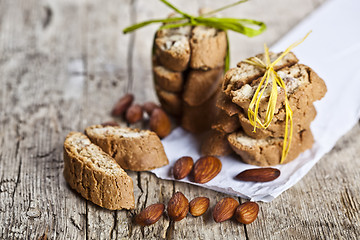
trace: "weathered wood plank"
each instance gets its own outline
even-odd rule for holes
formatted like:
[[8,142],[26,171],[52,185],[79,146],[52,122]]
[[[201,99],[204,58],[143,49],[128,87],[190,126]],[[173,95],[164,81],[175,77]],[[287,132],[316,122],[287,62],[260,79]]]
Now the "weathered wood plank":
[[[68,71],[67,66],[70,59],[81,57],[79,45],[81,18],[80,8],[76,8],[69,2],[61,6],[52,6],[54,17],[53,22],[55,29],[48,29],[49,25],[44,26],[44,7],[48,4],[35,1],[10,1],[5,9],[13,9],[2,16],[2,24],[11,26],[12,33],[2,35],[0,43],[2,55],[1,76],[1,86],[7,86],[2,97],[1,112],[6,117],[2,127],[1,168],[1,194],[5,193],[1,204],[11,201],[11,205],[2,206],[1,223],[0,239],[23,239],[28,238],[35,239],[47,232],[51,238],[70,239],[84,238],[86,203],[76,194],[70,191],[65,182],[62,175],[62,142],[68,131],[77,129],[82,117],[73,115],[73,113],[81,113],[81,91],[75,95],[68,94],[70,87],[74,88],[73,83],[81,80]],[[6,186],[2,183],[8,179],[15,184]],[[15,150],[15,158],[11,153]],[[66,13],[67,17],[60,16]]]

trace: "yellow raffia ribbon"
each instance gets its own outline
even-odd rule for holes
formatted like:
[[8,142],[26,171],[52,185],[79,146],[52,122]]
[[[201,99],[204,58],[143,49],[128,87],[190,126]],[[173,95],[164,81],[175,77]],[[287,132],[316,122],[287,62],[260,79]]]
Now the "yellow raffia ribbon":
[[[272,62],[270,61],[269,50],[266,44],[264,44],[265,56],[266,64],[260,58],[254,57],[243,61],[256,66],[265,69],[265,72],[253,97],[250,103],[248,110],[248,117],[251,124],[254,128],[253,132],[256,132],[256,128],[259,127],[265,129],[269,126],[273,118],[275,110],[277,99],[278,91],[277,86],[284,89],[285,97],[286,123],[282,154],[280,164],[282,164],[287,157],[292,139],[293,131],[293,113],[290,107],[289,101],[287,95],[286,86],[284,82],[274,69],[275,65],[287,54],[294,48],[303,42],[308,36],[312,32],[310,31],[305,37],[289,46],[276,60]],[[264,121],[258,118],[258,113],[260,101],[262,96],[264,92],[267,87],[270,80],[272,81],[272,87],[271,91]],[[289,122],[290,124],[290,132],[289,129]]]

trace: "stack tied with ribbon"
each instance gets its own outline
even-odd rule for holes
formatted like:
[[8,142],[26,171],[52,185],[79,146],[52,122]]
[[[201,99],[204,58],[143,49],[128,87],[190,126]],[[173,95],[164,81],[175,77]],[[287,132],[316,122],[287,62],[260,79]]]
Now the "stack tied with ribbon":
[[228,70],[229,60],[229,47],[226,30],[231,30],[252,37],[262,33],[266,28],[265,24],[261,22],[249,19],[222,18],[213,16],[218,12],[246,1],[240,1],[213,11],[201,9],[199,16],[193,16],[180,10],[165,0],[160,0],[177,13],[171,14],[169,18],[152,20],[134,25],[125,29],[124,32],[127,33],[152,23],[164,23],[155,34],[153,50],[153,70],[155,89],[160,102],[164,110],[173,115],[180,118],[182,127],[187,130],[194,133],[199,133],[210,129],[218,110],[215,105],[220,92],[222,80],[224,72]]
[[221,95],[218,100],[217,105],[221,110],[219,114],[217,122],[213,125],[214,131],[212,135],[212,140],[208,139],[204,144],[203,153],[218,155],[228,154],[230,149],[236,152],[244,162],[255,165],[268,166],[286,163],[296,158],[299,154],[312,146],[314,140],[309,125],[316,115],[316,111],[313,102],[322,98],[327,90],[324,81],[309,67],[299,63],[295,55],[290,51],[304,40],[308,36],[293,44],[282,53],[271,53],[265,44],[265,53],[240,62],[237,67],[229,70],[225,75],[223,82]]

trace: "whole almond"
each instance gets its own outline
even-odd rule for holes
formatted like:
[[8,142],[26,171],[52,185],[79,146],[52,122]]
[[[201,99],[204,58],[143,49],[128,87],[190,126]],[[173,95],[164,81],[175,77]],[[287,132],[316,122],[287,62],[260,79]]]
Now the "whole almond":
[[249,169],[242,172],[238,174],[235,178],[242,181],[262,182],[265,182],[272,181],[279,177],[280,175],[280,170],[273,168],[256,168],[254,169]]
[[120,98],[113,108],[111,115],[117,117],[122,116],[132,103],[134,99],[134,96],[131,94],[127,94]]
[[143,108],[146,113],[147,113],[150,117],[154,109],[159,108],[161,108],[158,105],[153,102],[146,102],[143,104]]
[[215,206],[213,212],[213,217],[216,223],[217,222],[221,222],[225,221],[229,219],[234,215],[235,211],[239,205],[238,201],[232,198],[228,197],[220,200]]
[[150,118],[150,130],[154,131],[159,137],[159,138],[163,138],[170,134],[171,130],[171,124],[170,120],[168,116],[162,109],[158,108],[157,108],[153,110],[153,111]]
[[182,179],[186,177],[191,171],[194,164],[192,158],[188,156],[184,156],[184,157],[179,158],[176,162],[173,168],[173,174],[175,179]]
[[217,158],[213,156],[205,156],[198,159],[193,168],[193,173],[194,181],[197,183],[205,183],[209,181],[215,177],[221,171],[222,165],[221,161]]
[[210,201],[209,198],[203,197],[196,197],[198,198],[194,198],[191,202],[190,200],[189,206],[189,210],[192,215],[196,217],[196,216],[200,216],[204,214],[207,210],[209,206]]
[[155,223],[159,220],[163,213],[165,208],[164,204],[159,203],[157,204],[153,204],[149,206],[140,212],[135,218],[135,222],[140,225],[145,226],[147,226]]
[[168,215],[171,219],[175,221],[179,221],[186,217],[187,214],[189,210],[189,203],[187,198],[180,192],[176,192],[169,201],[168,204],[167,209]]
[[113,121],[108,121],[101,124],[103,126],[119,126],[119,124],[117,122]]
[[248,201],[242,204],[238,207],[237,208],[235,213],[235,217],[238,222],[245,224],[249,224],[253,222],[257,217],[259,211],[259,207],[257,203]]
[[143,116],[143,110],[141,106],[137,104],[134,104],[127,109],[126,114],[126,121],[131,124],[135,123],[141,120],[142,120]]

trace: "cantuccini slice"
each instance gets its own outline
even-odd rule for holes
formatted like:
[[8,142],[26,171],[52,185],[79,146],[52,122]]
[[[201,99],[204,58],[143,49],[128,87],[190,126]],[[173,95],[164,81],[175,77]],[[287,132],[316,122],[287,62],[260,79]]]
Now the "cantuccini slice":
[[167,91],[163,89],[159,86],[155,86],[156,92],[162,107],[165,111],[173,115],[177,116],[181,115],[182,111],[183,105],[182,97],[180,93],[178,93]]
[[64,143],[64,176],[70,187],[80,193],[86,199],[102,207],[112,210],[129,209],[133,209],[135,205],[133,186],[133,181],[126,173],[116,162],[116,161],[95,144],[92,144],[88,137],[79,132],[72,132],[68,134]]
[[[301,64],[295,64],[295,65],[281,69],[277,73],[283,80],[285,84],[290,106],[293,111],[302,110],[306,108],[306,106],[323,97],[326,92],[326,86],[324,82],[312,69],[305,65]],[[247,110],[261,79],[259,78],[244,85],[236,90],[231,91],[232,101],[245,110]],[[272,80],[265,90],[260,101],[259,110],[259,114],[262,119],[265,115],[272,86]],[[278,97],[275,110],[275,116],[282,112],[283,119],[285,117],[285,112],[284,105],[285,97],[284,90],[278,87]]]
[[190,46],[189,39],[191,31],[191,27],[187,26],[185,27],[165,29],[159,30],[156,35],[155,42],[155,53],[157,61],[163,66],[168,69],[173,71],[180,72],[185,70],[189,64],[191,51]]
[[[228,135],[228,140],[232,148],[241,158],[243,162],[254,165],[263,166],[271,166],[275,165],[280,164],[282,154],[283,144],[283,138],[270,137],[263,139],[254,139],[246,135],[242,131],[238,131]],[[298,133],[294,133],[289,152],[284,162],[282,163],[287,163],[295,159],[301,153],[311,147],[314,141],[311,131],[309,129],[305,129]]]
[[217,91],[205,102],[198,106],[191,106],[185,103],[184,102],[183,108],[183,112],[181,122],[181,126],[186,130],[193,133],[200,133],[210,129],[215,120],[218,110],[215,106],[217,97],[219,91]]
[[202,104],[210,98],[220,87],[222,80],[223,72],[223,68],[221,67],[219,68],[211,69],[207,71],[199,70],[190,70],[187,76],[187,80],[184,88],[183,99],[188,105],[193,106],[198,106]]
[[153,69],[155,84],[162,88],[163,90],[171,92],[181,92],[183,89],[183,84],[184,82],[182,72],[176,72],[169,70],[164,67],[160,65],[154,65]]
[[190,40],[191,56],[190,63],[190,67],[194,69],[201,69],[205,70],[219,67],[224,66],[224,60],[226,55],[227,47],[227,40],[226,33],[223,31],[203,26],[197,26],[192,29],[192,34]]
[[145,171],[161,167],[169,163],[162,144],[158,136],[154,132],[147,130],[142,130],[113,126],[93,125],[85,129],[85,132],[92,142],[99,146],[104,151],[114,158],[116,161],[122,168],[135,171]]
[[[257,128],[255,133],[254,128],[251,124],[246,114],[238,114],[238,119],[245,134],[253,138],[258,139],[270,137],[284,137],[285,133],[286,122],[285,119],[277,120],[275,117],[269,127],[265,129],[261,128]],[[315,119],[316,115],[316,110],[313,104],[310,104],[310,106],[307,106],[303,109],[295,111],[293,117],[293,132],[296,133],[300,132],[301,130],[310,128],[311,122]]]
[[219,109],[217,114],[216,119],[211,128],[224,133],[230,133],[234,132],[240,128],[240,122],[238,116],[234,115],[233,116],[229,116],[224,110],[220,109]]
[[[231,69],[225,74],[222,88],[224,93],[232,98],[232,91],[235,91],[242,87],[243,85],[251,83],[254,80],[260,77],[265,73],[265,69],[259,67],[242,61],[242,62],[238,63],[237,67]],[[283,57],[274,67],[275,71],[279,70],[285,67],[289,67],[297,63],[299,61],[294,54],[290,52]],[[282,53],[269,53],[271,62],[277,59]],[[264,54],[259,54],[255,56],[265,63],[266,62]]]
[[207,132],[207,133],[204,140],[201,145],[201,153],[202,155],[215,156],[225,156],[230,154],[234,152],[233,151],[229,144],[227,140],[227,135],[226,133],[215,130],[211,130]]

